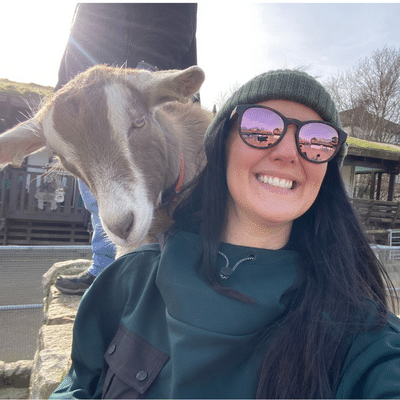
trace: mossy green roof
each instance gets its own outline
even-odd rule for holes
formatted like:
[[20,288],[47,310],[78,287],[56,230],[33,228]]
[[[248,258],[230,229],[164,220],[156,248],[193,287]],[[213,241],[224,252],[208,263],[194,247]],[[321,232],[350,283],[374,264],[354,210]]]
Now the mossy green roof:
[[349,148],[348,155],[352,155],[369,157],[378,158],[389,160],[395,160],[400,161],[400,146],[388,143],[374,142],[352,137],[347,137],[347,143],[349,144]]

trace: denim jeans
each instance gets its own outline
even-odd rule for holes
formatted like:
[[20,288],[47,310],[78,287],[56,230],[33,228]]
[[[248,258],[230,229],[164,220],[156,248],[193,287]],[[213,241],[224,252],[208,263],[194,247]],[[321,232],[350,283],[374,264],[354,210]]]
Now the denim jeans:
[[91,244],[93,256],[92,257],[92,263],[88,270],[89,273],[96,276],[105,268],[115,260],[116,250],[115,246],[107,236],[102,226],[98,211],[98,206],[97,201],[90,189],[78,178],[78,183],[82,199],[86,208],[91,214],[91,218],[93,230],[93,234]]

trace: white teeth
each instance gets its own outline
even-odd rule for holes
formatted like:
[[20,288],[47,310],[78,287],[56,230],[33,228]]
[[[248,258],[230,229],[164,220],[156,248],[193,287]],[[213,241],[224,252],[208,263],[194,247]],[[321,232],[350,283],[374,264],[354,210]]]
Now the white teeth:
[[289,189],[292,189],[293,185],[293,181],[292,180],[280,179],[278,177],[274,177],[263,175],[258,175],[257,178],[260,182],[271,185],[272,186]]

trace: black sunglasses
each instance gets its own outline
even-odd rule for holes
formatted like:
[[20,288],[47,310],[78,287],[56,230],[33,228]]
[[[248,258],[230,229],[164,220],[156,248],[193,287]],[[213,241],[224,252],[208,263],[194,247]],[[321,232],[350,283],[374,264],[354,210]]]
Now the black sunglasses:
[[287,118],[276,110],[265,106],[248,104],[236,106],[231,115],[231,119],[238,114],[239,129],[239,133],[242,140],[248,145],[255,148],[264,149],[277,145],[282,139],[287,131],[288,125],[293,124],[297,126],[295,136],[296,144],[299,154],[308,161],[315,163],[324,163],[333,159],[347,138],[347,133],[328,122],[315,120],[307,121],[301,121],[291,118]]

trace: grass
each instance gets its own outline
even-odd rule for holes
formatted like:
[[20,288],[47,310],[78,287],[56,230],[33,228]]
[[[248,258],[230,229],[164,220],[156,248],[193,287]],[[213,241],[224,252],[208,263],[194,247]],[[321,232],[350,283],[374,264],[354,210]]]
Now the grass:
[[31,83],[23,83],[17,82],[2,78],[0,78],[0,92],[14,94],[19,95],[25,97],[36,96],[43,97],[53,92],[53,88],[49,86],[42,86],[37,84]]

